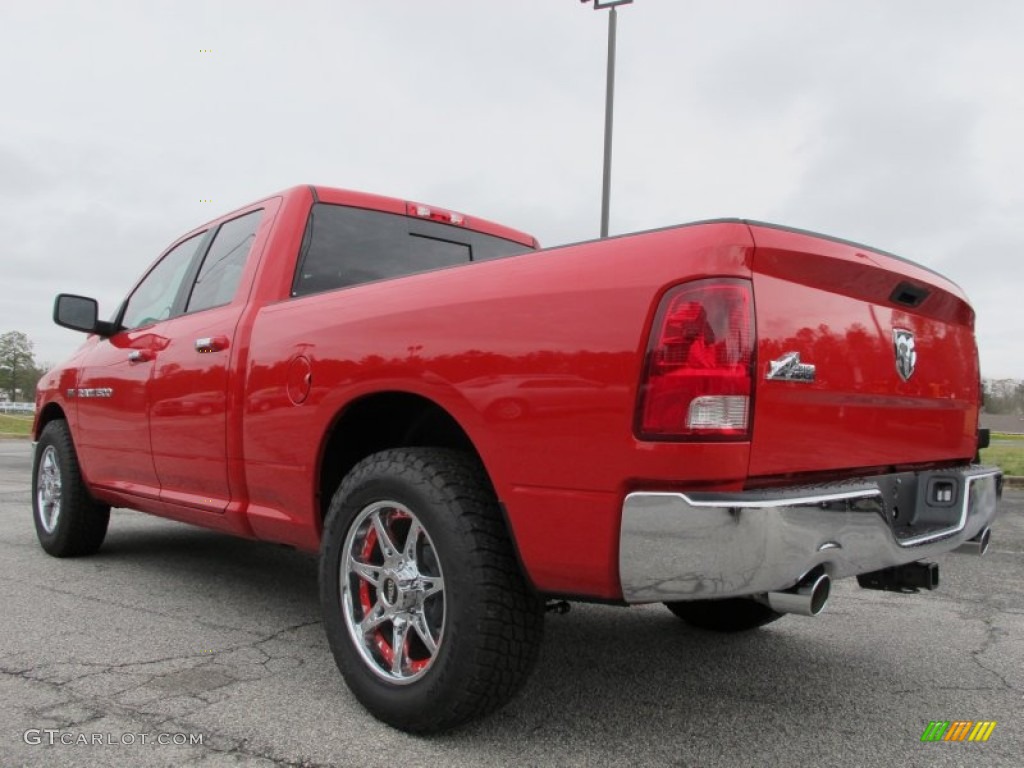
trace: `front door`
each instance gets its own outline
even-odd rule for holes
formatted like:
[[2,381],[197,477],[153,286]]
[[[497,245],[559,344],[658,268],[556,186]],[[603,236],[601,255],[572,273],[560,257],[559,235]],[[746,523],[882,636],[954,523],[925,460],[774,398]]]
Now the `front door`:
[[78,453],[83,469],[92,485],[155,498],[160,492],[151,453],[149,424],[147,416],[148,400],[148,383],[152,369],[152,351],[148,345],[149,333],[124,332],[106,340],[100,339],[87,354],[80,371],[78,386],[66,394],[77,410],[79,428],[77,432]]
[[93,485],[146,497],[158,497],[159,483],[152,455],[151,436],[148,413],[150,381],[154,365],[168,345],[166,328],[203,237],[201,232],[172,247],[151,269],[131,294],[121,315],[121,331],[108,339],[100,339],[85,353],[76,387],[65,394],[76,406],[80,447],[78,453],[86,476]]

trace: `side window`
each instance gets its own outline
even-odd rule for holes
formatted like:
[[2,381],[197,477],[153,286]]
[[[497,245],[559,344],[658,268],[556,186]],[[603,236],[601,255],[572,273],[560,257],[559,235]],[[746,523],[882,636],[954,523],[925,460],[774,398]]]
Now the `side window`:
[[187,314],[231,303],[234,298],[263,213],[258,210],[222,224],[216,234],[200,269],[186,307]]
[[182,242],[167,253],[149,273],[137,287],[128,300],[121,322],[122,328],[129,330],[169,318],[182,283],[205,233],[200,233]]

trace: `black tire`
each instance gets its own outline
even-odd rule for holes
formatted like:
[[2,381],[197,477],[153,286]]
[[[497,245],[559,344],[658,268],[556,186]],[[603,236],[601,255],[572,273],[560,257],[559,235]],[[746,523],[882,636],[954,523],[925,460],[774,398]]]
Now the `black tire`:
[[103,543],[108,528],[110,507],[96,502],[91,496],[83,480],[71,434],[65,420],[55,420],[47,424],[40,435],[33,461],[33,481],[32,485],[33,517],[38,540],[45,551],[54,557],[70,557],[94,554]]
[[746,631],[762,626],[782,618],[783,614],[776,612],[769,607],[752,599],[736,598],[718,600],[668,602],[664,604],[671,612],[689,625],[702,629],[726,633]]
[[[492,487],[477,459],[459,452],[433,448],[405,448],[383,451],[364,459],[347,475],[333,497],[325,521],[320,564],[320,593],[327,637],[338,667],[353,694],[372,715],[395,728],[415,734],[448,730],[500,708],[519,691],[535,665],[543,633],[544,603],[523,577]],[[396,567],[394,558],[409,555],[426,586],[414,591],[409,578],[398,585],[408,563]],[[387,538],[393,558],[388,561],[382,541]],[[435,647],[431,650],[420,627],[425,627]],[[387,537],[373,531],[378,522],[386,529]],[[376,625],[368,632],[356,627],[362,622]],[[407,625],[408,636],[397,634],[396,626]],[[398,622],[381,618],[390,610]],[[363,563],[371,563],[369,573],[363,573]],[[430,589],[438,589],[437,594],[422,597]],[[403,649],[395,663],[395,648]]]

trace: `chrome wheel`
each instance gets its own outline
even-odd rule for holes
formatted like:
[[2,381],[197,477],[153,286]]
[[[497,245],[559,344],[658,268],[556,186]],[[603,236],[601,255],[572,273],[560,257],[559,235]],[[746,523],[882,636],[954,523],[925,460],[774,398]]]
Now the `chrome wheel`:
[[430,536],[414,513],[407,507],[395,501],[380,501],[365,507],[356,517],[347,534],[342,552],[339,575],[342,606],[346,627],[362,659],[373,673],[387,682],[404,685],[420,678],[435,661],[443,639],[445,620],[445,588],[442,569]]
[[44,531],[49,534],[53,533],[57,525],[61,511],[62,489],[62,481],[57,452],[54,446],[47,445],[39,462],[37,482],[37,505],[39,520]]
[[320,597],[326,634],[334,660],[355,698],[380,720],[409,733],[437,733],[490,713],[507,702],[519,690],[536,661],[543,629],[543,600],[525,582],[493,488],[481,462],[472,455],[437,447],[392,448],[367,456],[350,469],[334,492],[324,521],[319,572]]

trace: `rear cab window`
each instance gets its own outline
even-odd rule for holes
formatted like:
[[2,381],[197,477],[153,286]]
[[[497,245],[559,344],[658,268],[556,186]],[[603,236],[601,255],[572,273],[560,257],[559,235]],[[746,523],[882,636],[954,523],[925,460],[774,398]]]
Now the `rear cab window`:
[[488,260],[531,251],[530,247],[510,240],[451,225],[418,219],[397,214],[333,204],[315,203],[310,213],[290,294],[295,297],[477,261]]

